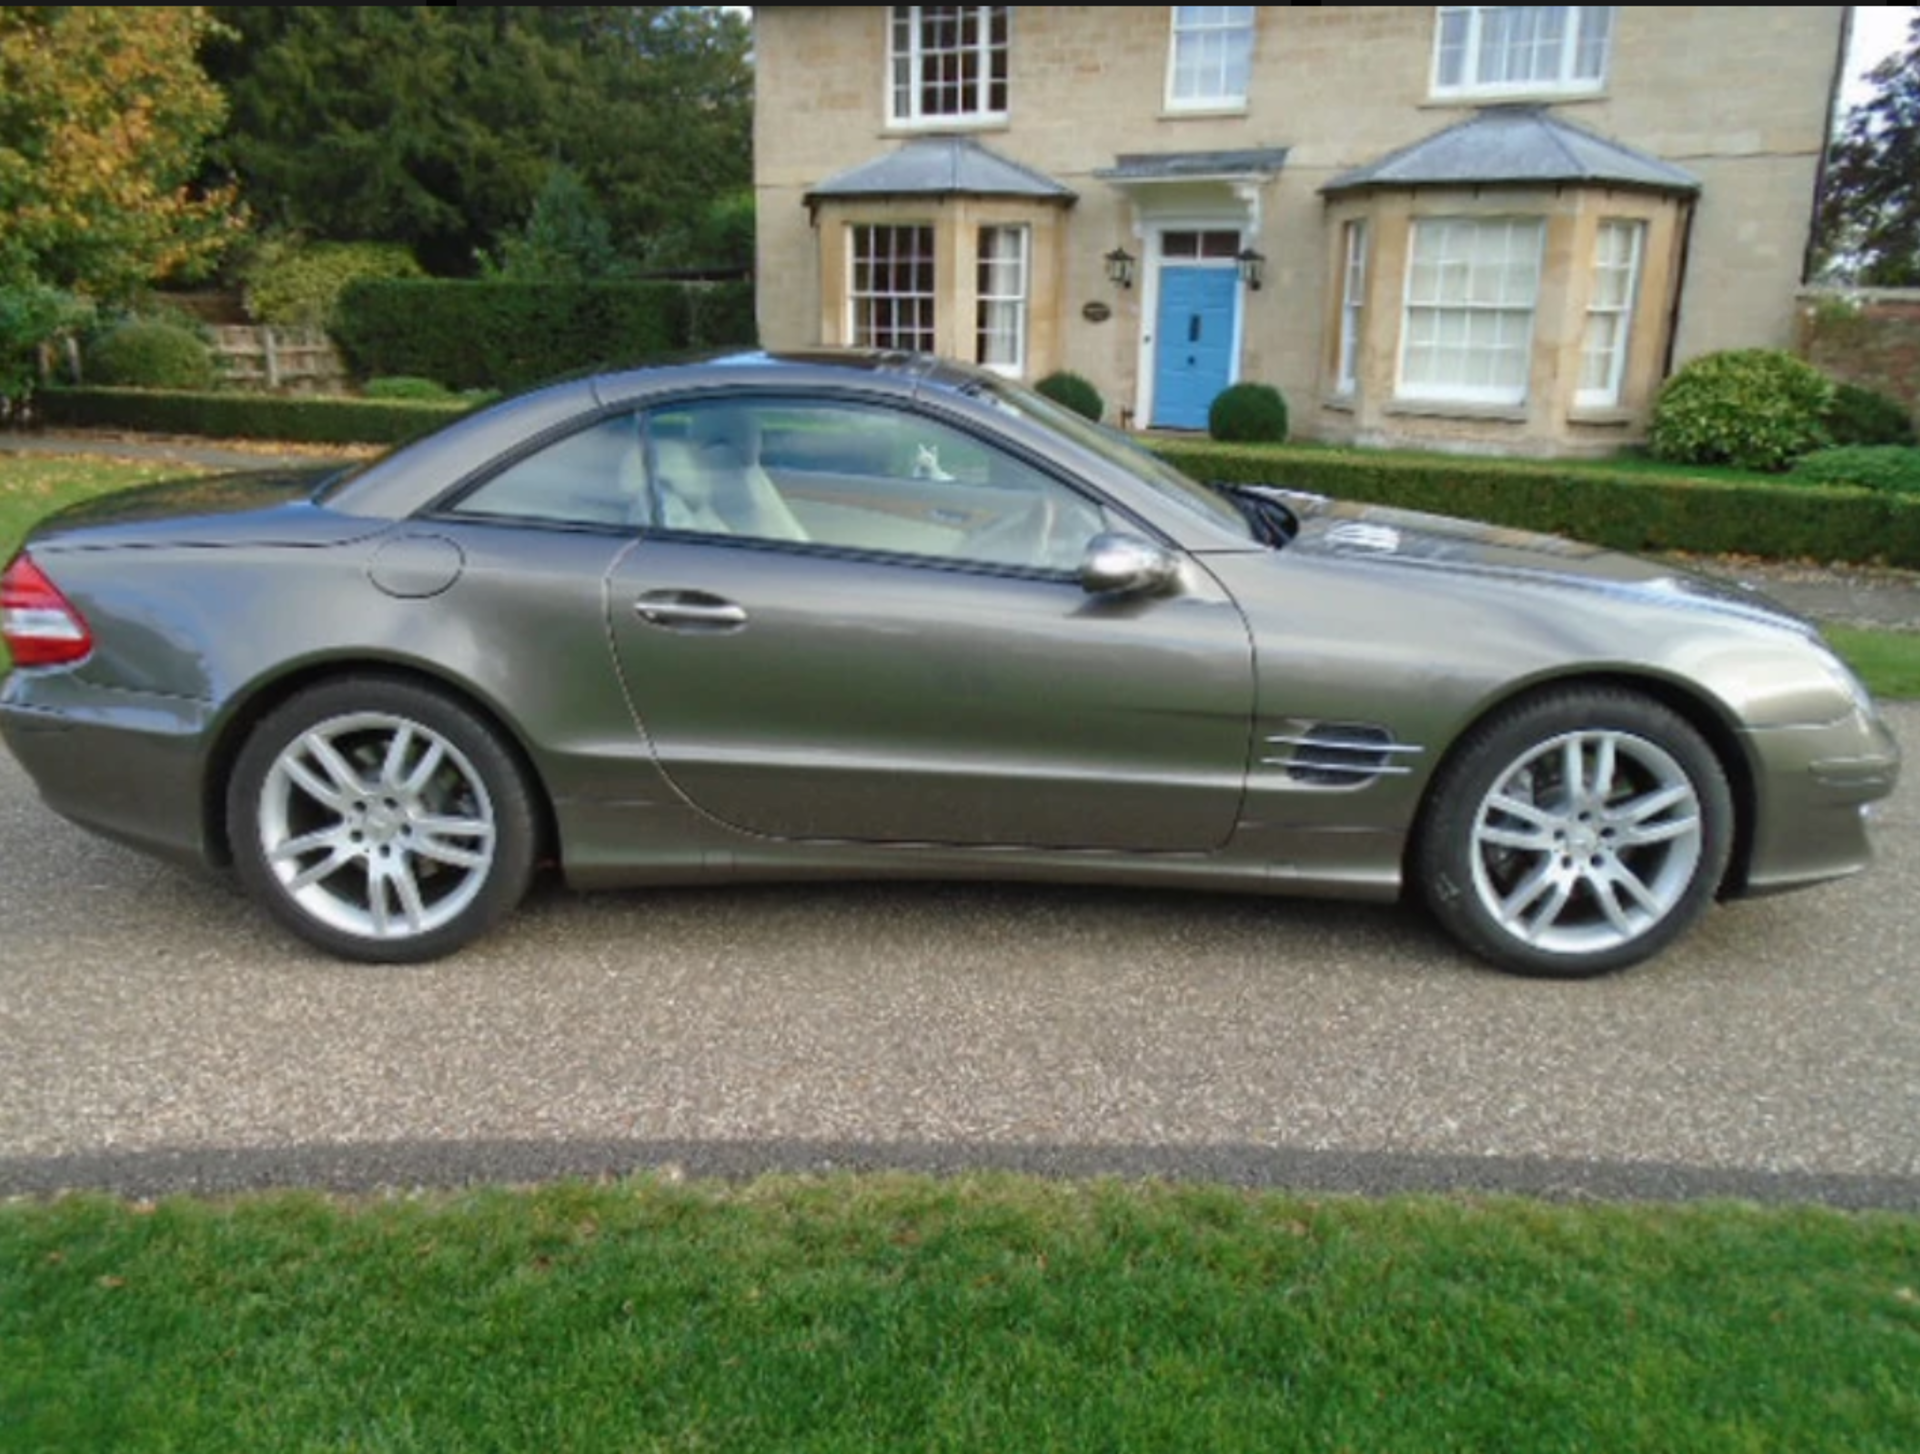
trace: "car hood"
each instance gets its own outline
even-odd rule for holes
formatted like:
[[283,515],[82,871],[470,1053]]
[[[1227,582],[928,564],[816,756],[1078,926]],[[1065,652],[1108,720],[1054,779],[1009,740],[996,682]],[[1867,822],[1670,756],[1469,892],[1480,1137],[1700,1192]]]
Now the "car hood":
[[117,491],[64,509],[37,525],[28,538],[36,552],[130,546],[325,545],[364,536],[382,527],[386,522],[341,514],[316,506],[312,500],[320,486],[341,472],[339,465],[268,470],[178,479]]
[[1321,559],[1352,558],[1376,565],[1519,582],[1550,589],[1573,590],[1695,607],[1812,630],[1806,618],[1749,586],[1717,580],[1645,558],[1560,537],[1426,513],[1283,491],[1262,491],[1280,497],[1300,518],[1300,531],[1287,550]]

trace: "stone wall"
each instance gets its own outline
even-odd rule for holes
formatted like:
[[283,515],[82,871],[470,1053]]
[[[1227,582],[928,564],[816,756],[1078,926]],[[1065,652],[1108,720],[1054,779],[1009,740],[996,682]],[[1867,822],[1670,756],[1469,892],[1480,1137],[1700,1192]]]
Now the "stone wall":
[[1902,402],[1920,427],[1920,288],[1803,291],[1800,296],[1795,343],[1801,355],[1835,379],[1869,388]]

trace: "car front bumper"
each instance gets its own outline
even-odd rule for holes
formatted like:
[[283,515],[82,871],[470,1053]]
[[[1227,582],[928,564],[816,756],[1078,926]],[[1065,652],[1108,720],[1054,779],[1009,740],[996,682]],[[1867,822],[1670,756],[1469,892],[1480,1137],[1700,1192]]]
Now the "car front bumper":
[[1755,771],[1755,817],[1746,874],[1734,893],[1751,896],[1778,892],[1851,874],[1868,866],[1873,856],[1870,834],[1871,805],[1892,794],[1900,774],[1901,750],[1888,725],[1877,714],[1861,711],[1828,725],[1752,730],[1745,736]]

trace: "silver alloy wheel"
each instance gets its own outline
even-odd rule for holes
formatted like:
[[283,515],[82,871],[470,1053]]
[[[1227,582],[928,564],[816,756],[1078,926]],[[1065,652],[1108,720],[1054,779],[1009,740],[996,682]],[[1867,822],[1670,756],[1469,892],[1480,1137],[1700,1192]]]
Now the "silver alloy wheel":
[[349,935],[384,941],[406,940],[436,931],[460,915],[483,889],[494,864],[498,833],[493,804],[479,771],[448,738],[416,721],[384,712],[360,712],[322,720],[294,738],[275,757],[260,792],[256,822],[264,860],[290,899],[315,920]]
[[1678,906],[1695,880],[1703,852],[1703,813],[1695,784],[1673,755],[1644,737],[1617,730],[1571,731],[1532,746],[1498,775],[1475,811],[1471,830],[1473,887],[1487,912],[1513,938],[1547,953],[1590,954],[1617,948],[1656,928]]

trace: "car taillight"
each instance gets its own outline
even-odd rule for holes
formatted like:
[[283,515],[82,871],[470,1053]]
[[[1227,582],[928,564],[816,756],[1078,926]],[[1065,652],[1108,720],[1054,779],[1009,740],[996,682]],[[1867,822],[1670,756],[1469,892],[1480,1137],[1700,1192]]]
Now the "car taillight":
[[16,665],[24,667],[53,666],[81,661],[93,650],[93,637],[84,619],[24,550],[16,557],[0,578],[0,633]]

